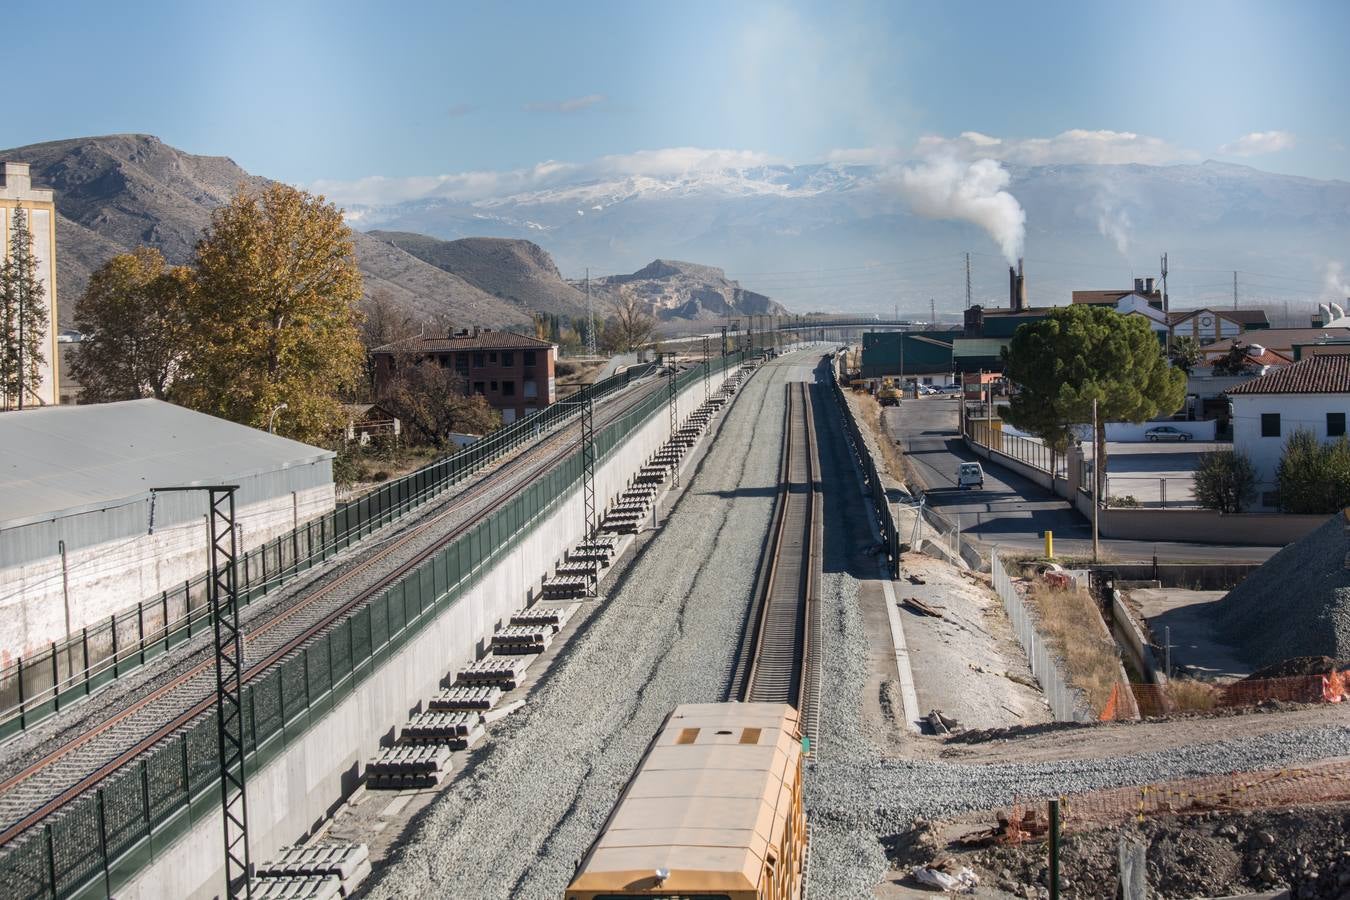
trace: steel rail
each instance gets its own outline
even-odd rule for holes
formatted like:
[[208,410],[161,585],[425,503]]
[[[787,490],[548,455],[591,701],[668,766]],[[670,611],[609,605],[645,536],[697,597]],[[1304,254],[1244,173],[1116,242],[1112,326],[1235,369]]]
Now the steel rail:
[[[262,659],[246,668],[244,683],[253,681],[289,654],[371,599],[532,485],[534,481],[558,464],[557,446],[573,434],[571,424],[548,438],[545,442],[495,470],[480,487],[496,484],[525,462],[543,459],[526,470],[526,476],[457,526],[349,600],[344,601]],[[19,820],[0,831],[0,847],[5,845],[210,708],[215,698],[208,694],[161,726]],[[472,491],[457,496],[447,508],[412,525],[407,532],[287,608],[279,611],[247,633],[246,639],[256,639],[380,563],[477,498]],[[208,658],[136,700],[0,784],[0,795],[38,774],[158,700],[186,687],[191,680],[208,675],[212,662]],[[619,418],[644,400],[657,388],[646,384],[622,405],[605,409],[605,425]]]
[[739,694],[741,700],[759,702],[785,702],[803,709],[815,697],[809,674],[814,661],[809,659],[816,609],[816,573],[818,569],[819,543],[817,536],[819,521],[818,466],[808,384],[796,382],[786,385],[787,398],[779,492],[770,532],[772,539],[757,588],[757,614],[754,620],[753,649]]

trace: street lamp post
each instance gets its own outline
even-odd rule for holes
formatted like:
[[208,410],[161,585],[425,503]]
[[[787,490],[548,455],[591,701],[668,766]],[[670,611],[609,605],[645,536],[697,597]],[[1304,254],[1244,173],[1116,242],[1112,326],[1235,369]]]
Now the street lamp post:
[[279,412],[288,408],[288,404],[283,402],[274,407],[269,414],[268,421],[268,430],[269,434],[275,434],[274,428],[275,418]]

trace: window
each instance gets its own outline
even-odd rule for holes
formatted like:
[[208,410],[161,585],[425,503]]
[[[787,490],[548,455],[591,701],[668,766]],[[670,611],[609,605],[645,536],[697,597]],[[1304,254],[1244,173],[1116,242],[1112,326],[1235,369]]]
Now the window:
[[470,368],[470,354],[463,352],[455,354],[455,366],[457,374],[466,378]]
[[450,362],[450,354],[441,354],[437,357],[439,365],[443,368],[449,367]]
[[485,366],[485,355],[482,351],[474,353],[473,365],[477,368],[481,368]]
[[511,397],[515,396],[515,382],[511,380],[504,380],[501,384],[501,392],[503,397]]
[[473,388],[474,393],[481,395],[486,394],[485,383],[481,381],[474,381]]
[[493,392],[498,391],[499,387],[498,382],[494,380],[490,382],[490,387]]
[[508,367],[514,365],[514,356],[512,351],[503,351],[501,355],[501,364]]
[[523,396],[527,399],[536,399],[538,396],[538,383],[533,380],[527,380],[523,382]]
[[1326,429],[1327,437],[1337,437],[1346,435],[1346,414],[1343,412],[1328,412],[1326,415]]
[[536,365],[536,351],[531,350],[523,351],[523,362],[524,366],[529,367]]
[[488,357],[491,364],[496,364],[498,360],[498,356],[496,352],[491,352]]
[[1279,437],[1281,433],[1280,413],[1263,413],[1261,416],[1261,437]]

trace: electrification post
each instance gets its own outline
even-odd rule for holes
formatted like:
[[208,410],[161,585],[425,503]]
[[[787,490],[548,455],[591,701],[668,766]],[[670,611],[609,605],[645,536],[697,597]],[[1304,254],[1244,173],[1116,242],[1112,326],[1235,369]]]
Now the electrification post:
[[251,897],[251,868],[248,845],[242,704],[243,642],[239,624],[236,576],[235,485],[211,485],[157,488],[151,493],[207,491],[210,505],[209,594],[210,615],[213,621],[216,683],[216,708],[225,854],[226,896],[231,899]]
[[589,277],[589,269],[587,266],[585,282],[586,290],[586,300],[588,324],[587,335],[587,345],[588,355],[594,357],[597,353],[597,345],[593,310]]
[[[672,363],[668,371],[668,401],[670,432],[670,441],[674,441],[678,427],[677,392],[677,380],[675,368]],[[672,468],[672,487],[679,487],[679,467],[677,462]]]
[[581,406],[581,455],[583,466],[583,487],[585,539],[589,540],[594,535],[597,524],[597,512],[595,478],[595,462],[596,458],[593,415],[593,400],[588,395]]
[[703,350],[704,385],[705,403],[709,401],[710,397],[710,351],[709,338],[705,335],[702,340]]
[[728,354],[727,339],[727,326],[723,325],[721,328],[721,356],[724,357]]

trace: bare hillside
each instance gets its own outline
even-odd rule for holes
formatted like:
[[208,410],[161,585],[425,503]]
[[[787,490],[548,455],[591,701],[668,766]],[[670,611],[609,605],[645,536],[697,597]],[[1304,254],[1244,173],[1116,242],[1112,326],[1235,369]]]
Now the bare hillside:
[[[111,256],[143,244],[156,247],[173,263],[186,264],[214,209],[224,203],[239,186],[262,187],[268,180],[251,175],[227,158],[187,154],[149,135],[113,135],[42,143],[0,151],[0,159],[31,163],[35,185],[56,190],[58,283],[61,324],[67,326],[91,272]],[[368,294],[384,289],[415,318],[479,324],[507,325],[528,322],[529,316],[517,304],[506,302],[395,247],[355,231],[353,238]]]

